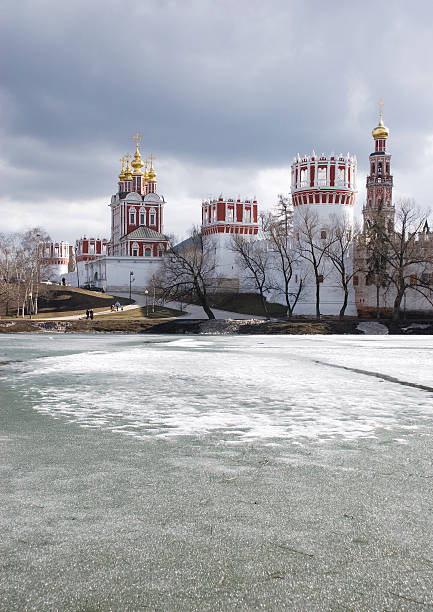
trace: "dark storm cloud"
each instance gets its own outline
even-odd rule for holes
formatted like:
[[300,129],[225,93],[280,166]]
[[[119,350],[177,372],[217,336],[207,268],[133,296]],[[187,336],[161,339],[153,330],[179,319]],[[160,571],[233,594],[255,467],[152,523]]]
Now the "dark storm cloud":
[[343,3],[339,2],[219,1],[80,1],[27,0],[18,4],[4,1],[0,10],[2,67],[2,174],[3,195],[13,199],[33,198],[38,201],[54,194],[65,199],[98,197],[111,191],[120,155],[133,148],[130,138],[137,129],[143,134],[143,152],[153,151],[161,158],[169,157],[204,166],[272,167],[286,165],[297,152],[346,151],[357,154],[362,169],[371,149],[370,131],[377,121],[377,98],[385,97],[385,119],[391,130],[394,167],[415,164],[414,154],[422,149],[426,135],[433,132],[431,83],[427,72],[432,62],[430,23],[432,14],[429,2],[383,2]]

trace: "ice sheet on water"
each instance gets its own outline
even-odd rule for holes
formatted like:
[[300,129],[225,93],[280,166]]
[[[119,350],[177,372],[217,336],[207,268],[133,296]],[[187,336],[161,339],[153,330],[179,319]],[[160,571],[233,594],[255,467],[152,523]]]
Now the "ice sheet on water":
[[280,337],[198,337],[175,339],[159,338],[152,342],[124,344],[114,352],[102,344],[96,350],[39,359],[33,362],[34,370],[21,373],[16,382],[17,389],[24,393],[36,410],[89,427],[102,428],[139,438],[216,434],[227,440],[267,440],[310,438],[325,439],[337,436],[348,439],[364,436],[375,436],[379,429],[399,429],[394,438],[404,438],[404,433],[431,423],[433,394],[330,365],[369,370],[417,383],[429,377],[433,343],[429,337]]

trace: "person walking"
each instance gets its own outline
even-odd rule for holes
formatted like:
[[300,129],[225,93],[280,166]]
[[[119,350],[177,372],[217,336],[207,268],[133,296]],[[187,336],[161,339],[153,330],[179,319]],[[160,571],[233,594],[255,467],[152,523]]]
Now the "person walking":
[[92,319],[93,321],[94,315],[93,309],[90,309],[89,313],[91,321]]
[[90,314],[90,313],[89,309],[86,309],[86,318],[88,321]]

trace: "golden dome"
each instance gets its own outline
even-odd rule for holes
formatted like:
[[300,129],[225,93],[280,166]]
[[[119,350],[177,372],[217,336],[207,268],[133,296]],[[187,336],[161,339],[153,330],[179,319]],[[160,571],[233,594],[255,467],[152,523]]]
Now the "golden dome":
[[150,167],[148,175],[148,180],[151,181],[155,181],[156,175],[156,174],[153,167],[153,157],[154,156],[150,155]]
[[128,153],[126,157],[127,161],[127,166],[125,172],[125,180],[132,180],[132,170],[129,162],[130,156]]
[[134,159],[131,163],[131,167],[132,166],[134,170],[134,174],[143,174],[142,170],[140,169],[142,168],[144,164],[141,158],[141,156],[138,148],[138,144],[137,142],[136,151],[134,155]]
[[122,166],[121,172],[119,175],[119,181],[122,182],[125,180],[125,172],[124,168],[125,158],[121,158]]
[[144,178],[144,182],[147,183],[149,179],[149,173],[148,175],[147,166],[148,162],[146,159],[145,165]]
[[389,135],[389,129],[383,124],[382,113],[383,102],[381,98],[379,105],[380,103],[380,113],[379,122],[377,126],[377,127],[372,130],[372,135],[374,139],[383,139],[388,137]]

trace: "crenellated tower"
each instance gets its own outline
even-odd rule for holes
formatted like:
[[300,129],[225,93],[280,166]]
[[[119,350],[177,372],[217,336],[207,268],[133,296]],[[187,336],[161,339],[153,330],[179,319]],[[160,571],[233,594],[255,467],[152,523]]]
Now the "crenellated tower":
[[202,232],[204,235],[217,234],[232,234],[236,233],[250,235],[256,235],[258,232],[258,204],[256,199],[252,199],[230,198],[226,199],[221,195],[217,198],[202,201]]
[[386,144],[389,133],[389,129],[384,125],[382,113],[383,103],[381,99],[380,104],[380,112],[378,125],[372,131],[375,147],[374,151],[369,155],[370,167],[370,173],[367,177],[366,183],[367,191],[366,203],[363,209],[363,228],[365,232],[370,225],[380,217],[385,226],[388,231],[394,230],[395,209],[392,203],[392,197],[393,179],[390,166],[391,155],[386,152]]

